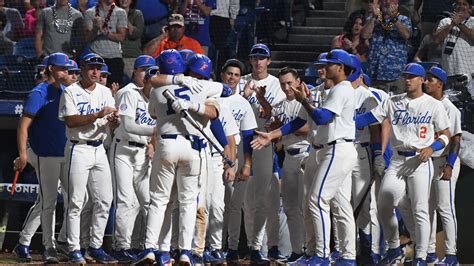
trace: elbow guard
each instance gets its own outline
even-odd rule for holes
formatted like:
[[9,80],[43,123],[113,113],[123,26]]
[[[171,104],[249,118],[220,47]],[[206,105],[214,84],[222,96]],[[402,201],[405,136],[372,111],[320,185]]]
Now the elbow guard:
[[221,121],[218,118],[216,119],[211,120],[210,128],[213,134],[214,135],[221,146],[224,147],[229,144],[228,143],[227,138],[224,131]]

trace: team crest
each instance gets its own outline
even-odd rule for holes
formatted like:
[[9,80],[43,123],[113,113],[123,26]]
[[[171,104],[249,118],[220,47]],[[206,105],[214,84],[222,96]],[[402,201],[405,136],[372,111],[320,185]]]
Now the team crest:
[[124,103],[120,105],[119,109],[122,111],[128,110],[127,109],[127,105]]

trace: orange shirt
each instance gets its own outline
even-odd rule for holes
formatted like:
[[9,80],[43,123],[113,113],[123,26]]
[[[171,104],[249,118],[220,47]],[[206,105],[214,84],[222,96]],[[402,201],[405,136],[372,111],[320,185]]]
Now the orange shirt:
[[191,50],[195,53],[200,54],[204,54],[204,52],[199,42],[192,38],[185,36],[184,36],[177,42],[171,41],[168,37],[161,41],[161,42],[157,50],[153,53],[153,57],[155,58],[163,51],[169,49],[173,49],[180,50],[187,49]]

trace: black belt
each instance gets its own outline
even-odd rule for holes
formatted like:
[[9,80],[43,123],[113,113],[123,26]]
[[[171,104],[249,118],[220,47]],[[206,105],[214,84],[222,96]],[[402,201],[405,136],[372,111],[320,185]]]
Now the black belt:
[[90,146],[97,147],[103,144],[103,141],[102,140],[98,140],[84,141],[71,140],[70,142],[76,144],[81,144],[83,143]]
[[411,157],[416,155],[416,151],[397,151],[397,154],[401,156],[407,157]]
[[[147,145],[142,143],[132,141],[128,141],[128,145],[131,146],[137,147],[139,148],[143,148]],[[116,139],[117,143],[118,142],[122,141],[120,139]]]
[[300,154],[304,152],[309,152],[310,148],[309,144],[306,148],[297,148],[287,149],[286,152],[290,155],[294,155],[292,156]]
[[339,140],[335,140],[326,144],[320,145],[318,145],[312,144],[313,148],[317,149],[321,149],[325,147],[334,145],[340,143],[349,142],[353,142],[353,140],[351,139],[337,139]]
[[161,135],[162,140],[163,139],[177,139],[178,136],[181,136],[188,140],[190,140],[191,144],[191,147],[196,150],[199,151],[207,146],[203,139],[199,138],[198,136],[192,135],[187,135],[169,134],[165,134]]

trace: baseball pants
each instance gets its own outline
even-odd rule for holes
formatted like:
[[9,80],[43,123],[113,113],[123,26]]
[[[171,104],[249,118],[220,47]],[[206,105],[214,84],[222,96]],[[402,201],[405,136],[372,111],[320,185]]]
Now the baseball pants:
[[176,135],[176,138],[160,138],[157,142],[157,152],[153,158],[150,180],[150,205],[147,220],[147,227],[145,245],[146,248],[157,248],[157,244],[164,220],[164,216],[167,206],[170,201],[173,184],[176,180],[178,203],[179,201],[179,249],[191,250],[193,236],[197,210],[196,199],[199,193],[199,179],[201,175],[206,175],[205,170],[205,158],[202,158],[200,151],[193,149],[191,141],[181,135]]
[[440,215],[445,236],[445,254],[455,255],[457,251],[456,247],[457,233],[457,223],[455,205],[455,189],[460,170],[460,161],[458,158],[453,167],[451,180],[447,181],[439,179],[444,175],[442,171],[446,163],[446,157],[433,157],[433,162],[434,174],[429,201],[430,207],[431,230],[429,246],[428,247],[428,253],[435,253],[437,220],[436,215]]
[[128,145],[127,141],[115,139],[112,145],[111,154],[111,166],[113,178],[114,199],[115,207],[115,222],[113,236],[114,250],[131,249],[131,238],[135,223],[141,210],[146,213],[145,209],[149,202],[149,198],[147,190],[149,182],[149,163],[146,152],[146,147],[136,147]]
[[64,157],[41,157],[35,154],[31,148],[28,151],[28,161],[35,169],[39,187],[39,193],[34,205],[30,209],[20,234],[19,243],[23,245],[29,246],[32,238],[41,224],[42,230],[42,241],[45,248],[46,249],[55,247],[55,238],[54,234],[55,228],[55,214],[60,176],[64,175]]
[[113,197],[112,192],[112,183],[110,169],[105,149],[102,145],[96,147],[84,144],[75,144],[68,142],[65,149],[65,159],[68,173],[67,184],[68,205],[67,214],[66,232],[69,251],[80,250],[80,216],[83,208],[87,190],[89,191],[89,199],[93,206],[92,216],[90,248],[101,248],[110,209]]
[[383,227],[384,236],[388,243],[388,247],[392,249],[400,246],[398,227],[398,222],[394,213],[394,209],[398,206],[402,214],[402,216],[416,244],[416,257],[425,259],[430,235],[429,198],[433,169],[431,159],[426,162],[421,162],[417,156],[405,157],[394,152],[391,163],[382,180],[378,197],[378,206],[379,217]]
[[196,220],[192,245],[192,252],[202,256],[205,246],[206,229],[208,220],[209,213],[208,202],[208,194],[210,193],[208,185],[213,179],[211,155],[209,148],[204,148],[203,154],[205,159],[206,175],[201,175],[199,181],[199,194],[197,200],[197,207]]
[[304,233],[303,210],[304,187],[303,180],[303,170],[301,167],[302,162],[309,156],[308,152],[304,152],[294,155],[292,155],[287,152],[283,163],[282,172],[281,191],[282,197],[283,209],[286,215],[292,251],[297,254],[301,254],[304,243]]
[[351,174],[357,159],[357,153],[353,143],[343,142],[325,147],[316,151],[313,148],[306,164],[313,164],[318,166],[312,171],[305,171],[305,185],[308,185],[305,209],[304,214],[305,224],[305,228],[309,237],[307,241],[307,255],[316,255],[323,258],[329,257],[330,252],[329,247],[331,227],[330,210],[331,209],[336,220],[340,225],[337,230],[339,237],[341,250],[341,257],[348,259],[355,259],[355,224],[352,207],[350,202],[351,192]]
[[222,160],[222,156],[218,155],[213,155],[211,159],[212,165],[212,180],[208,184],[208,191],[209,191],[207,200],[209,212],[207,230],[206,239],[206,243],[214,250],[218,250],[222,249],[222,238],[224,215],[224,211],[225,205],[224,201],[225,191],[225,186],[223,181],[224,165]]

